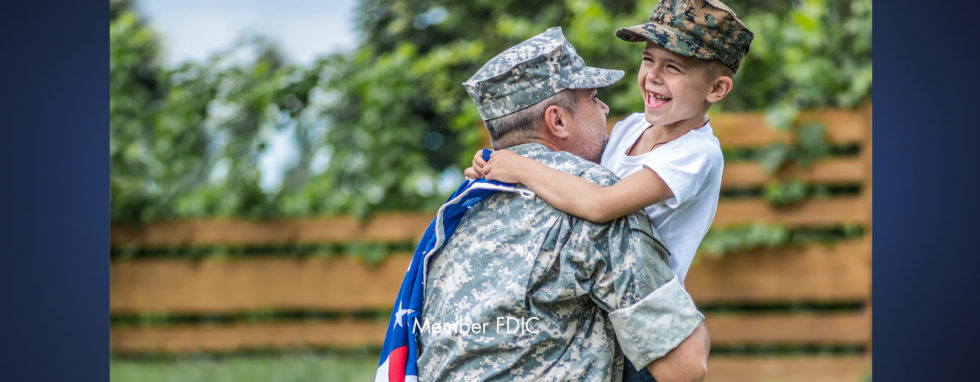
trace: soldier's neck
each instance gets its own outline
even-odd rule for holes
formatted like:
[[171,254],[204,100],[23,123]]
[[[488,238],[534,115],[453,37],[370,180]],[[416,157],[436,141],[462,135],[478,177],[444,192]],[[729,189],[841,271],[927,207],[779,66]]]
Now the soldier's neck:
[[553,150],[557,150],[555,144],[539,137],[534,135],[527,134],[520,132],[513,132],[503,136],[496,140],[492,140],[491,144],[494,150],[499,150],[522,144],[534,142],[540,143]]

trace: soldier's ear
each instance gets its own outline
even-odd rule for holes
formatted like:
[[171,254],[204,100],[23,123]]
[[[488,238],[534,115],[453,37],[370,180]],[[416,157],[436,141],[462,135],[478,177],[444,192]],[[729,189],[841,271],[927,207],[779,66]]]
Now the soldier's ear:
[[545,133],[556,138],[567,139],[569,135],[568,126],[568,113],[562,108],[556,105],[550,105],[545,109],[544,116],[544,125]]

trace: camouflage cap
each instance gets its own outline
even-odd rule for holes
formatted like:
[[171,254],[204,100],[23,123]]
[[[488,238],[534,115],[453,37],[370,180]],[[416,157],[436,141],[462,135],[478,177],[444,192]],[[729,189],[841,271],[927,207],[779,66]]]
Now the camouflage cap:
[[488,120],[508,115],[531,106],[566,89],[586,89],[599,88],[611,85],[623,77],[624,71],[588,67],[565,37],[560,27],[551,27],[544,32],[506,50],[491,59],[472,76],[462,84],[475,103],[482,118]]
[[650,41],[672,52],[686,56],[704,59],[718,59],[734,71],[738,69],[741,60],[749,50],[754,35],[728,6],[717,0],[660,0],[650,17],[648,23],[617,29],[616,36],[623,40],[630,42]]

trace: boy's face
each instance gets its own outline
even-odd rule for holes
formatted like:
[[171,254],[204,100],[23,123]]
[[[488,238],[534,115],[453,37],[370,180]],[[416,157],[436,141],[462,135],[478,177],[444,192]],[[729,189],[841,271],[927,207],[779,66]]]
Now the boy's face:
[[698,128],[704,121],[704,117],[711,104],[708,97],[716,78],[709,78],[710,68],[708,64],[695,59],[679,55],[664,49],[648,41],[642,55],[642,61],[637,80],[644,99],[646,121],[653,125],[680,126]]

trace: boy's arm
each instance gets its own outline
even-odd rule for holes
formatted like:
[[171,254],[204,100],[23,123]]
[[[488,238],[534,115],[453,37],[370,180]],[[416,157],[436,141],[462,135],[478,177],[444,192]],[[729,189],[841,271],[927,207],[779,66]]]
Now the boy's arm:
[[483,168],[487,162],[483,158],[483,149],[476,151],[471,167],[466,168],[464,171],[464,177],[471,179],[481,179],[485,177],[485,175],[483,172]]
[[601,187],[585,179],[553,169],[528,158],[523,157],[507,150],[496,150],[491,155],[491,159],[481,170],[487,179],[511,183],[522,183],[544,200],[557,209],[593,222],[603,223],[628,214],[671,197],[673,193],[662,179],[652,170],[646,167],[628,176],[611,186]]

